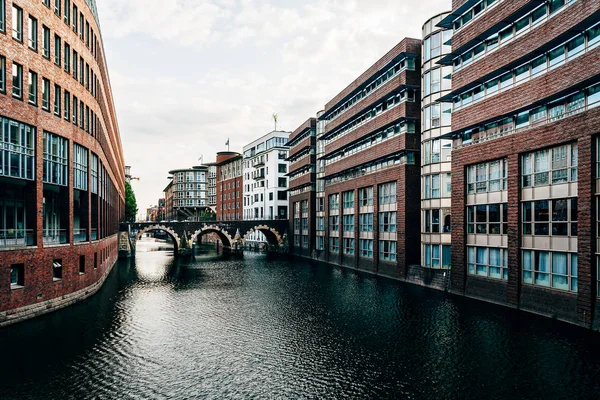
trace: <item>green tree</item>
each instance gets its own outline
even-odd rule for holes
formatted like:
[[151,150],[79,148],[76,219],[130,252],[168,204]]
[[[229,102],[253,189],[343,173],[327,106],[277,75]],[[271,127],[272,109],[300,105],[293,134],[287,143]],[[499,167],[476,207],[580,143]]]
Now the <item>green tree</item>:
[[128,222],[135,222],[138,209],[135,194],[129,182],[125,182],[125,220]]

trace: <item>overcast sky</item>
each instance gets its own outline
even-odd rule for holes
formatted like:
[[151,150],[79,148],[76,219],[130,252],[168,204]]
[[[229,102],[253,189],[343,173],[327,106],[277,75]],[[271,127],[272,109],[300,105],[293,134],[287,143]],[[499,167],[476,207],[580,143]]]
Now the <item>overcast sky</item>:
[[279,113],[279,129],[292,131],[322,108],[328,101],[406,36],[420,38],[422,24],[431,16],[450,9],[451,0],[110,0],[97,0],[98,10],[126,163],[140,180],[133,183],[140,211],[156,203],[166,185],[169,170],[197,165],[202,154],[205,162],[214,161],[216,152],[226,150],[225,142],[229,136],[232,151],[241,151],[243,146],[273,129],[272,113]]

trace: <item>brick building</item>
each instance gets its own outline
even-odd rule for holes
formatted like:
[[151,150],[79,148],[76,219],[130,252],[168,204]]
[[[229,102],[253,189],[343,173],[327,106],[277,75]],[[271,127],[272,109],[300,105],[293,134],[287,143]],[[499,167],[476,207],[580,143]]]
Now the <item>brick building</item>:
[[216,205],[218,221],[233,221],[242,219],[243,209],[242,203],[243,199],[243,156],[239,153],[229,152],[221,152],[217,153],[216,162],[216,193],[217,203]]
[[441,63],[453,67],[452,90],[439,100],[453,102],[451,132],[443,136],[454,140],[452,156],[452,291],[588,326],[597,325],[598,268],[598,167],[598,123],[600,116],[600,72],[597,61],[600,54],[600,3],[591,0],[553,1],[475,1],[453,0],[453,11],[439,25],[454,29],[451,54],[441,58]]
[[420,119],[420,80],[421,40],[408,38],[403,40],[328,103],[319,118],[325,124],[317,139],[325,144],[319,159],[319,172],[322,176],[323,197],[317,197],[316,210],[325,216],[316,218],[316,229],[326,234],[316,236],[316,249],[319,258],[332,263],[353,267],[388,276],[405,279],[407,265],[419,263],[419,224],[414,222],[415,215],[418,221],[420,197],[419,189]]
[[90,295],[99,288],[116,260],[118,222],[124,214],[125,171],[124,160],[95,5],[94,1],[47,2],[28,0],[17,1],[2,0],[0,18],[0,268],[3,272],[0,281],[0,326],[58,308]]
[[316,215],[315,211],[316,191],[316,128],[317,122],[315,118],[311,118],[306,121],[292,133],[286,146],[290,146],[288,161],[290,162],[288,175],[289,181],[290,223],[290,237],[294,253],[306,256],[311,256],[315,247],[315,221]]

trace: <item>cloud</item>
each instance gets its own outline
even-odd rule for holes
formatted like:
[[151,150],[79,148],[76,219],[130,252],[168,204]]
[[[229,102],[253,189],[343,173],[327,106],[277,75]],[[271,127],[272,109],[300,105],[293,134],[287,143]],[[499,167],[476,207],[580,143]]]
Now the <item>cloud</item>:
[[279,112],[279,127],[291,131],[322,108],[327,102],[396,44],[405,37],[421,37],[421,25],[430,17],[451,7],[450,0],[396,1],[378,0],[302,0],[104,0],[98,4],[102,30],[126,160],[143,180],[134,183],[141,209],[155,204],[167,182],[167,170],[195,165],[201,154],[206,162],[214,159],[216,152],[226,149],[224,144],[227,137],[231,137],[231,149],[241,151],[244,145],[273,129],[272,112]]

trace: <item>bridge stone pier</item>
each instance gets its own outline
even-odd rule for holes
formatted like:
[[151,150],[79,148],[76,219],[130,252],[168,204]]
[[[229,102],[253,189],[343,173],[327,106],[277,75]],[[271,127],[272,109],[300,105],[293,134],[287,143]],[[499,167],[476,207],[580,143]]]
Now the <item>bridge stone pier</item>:
[[287,253],[289,249],[287,234],[289,220],[263,220],[259,221],[229,221],[183,222],[139,223],[120,223],[119,236],[119,256],[135,256],[136,244],[143,234],[152,231],[162,231],[166,233],[173,239],[175,255],[190,254],[195,244],[202,235],[213,233],[217,235],[221,241],[225,252],[238,253],[243,252],[246,240],[249,234],[256,231],[262,232],[266,238],[269,252]]

